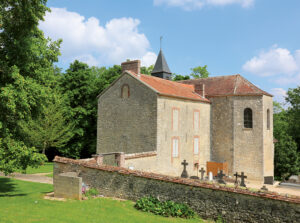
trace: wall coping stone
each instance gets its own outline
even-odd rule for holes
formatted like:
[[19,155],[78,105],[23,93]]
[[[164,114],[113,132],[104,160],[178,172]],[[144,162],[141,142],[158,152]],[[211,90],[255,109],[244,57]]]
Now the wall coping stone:
[[129,154],[125,154],[125,160],[134,159],[143,158],[148,157],[157,156],[157,152],[156,151],[153,151],[149,152],[145,152],[137,153]]
[[53,161],[58,163],[73,164],[80,165],[88,168],[111,172],[115,172],[121,174],[128,175],[162,181],[180,184],[187,185],[195,187],[207,188],[208,189],[224,191],[258,197],[270,199],[283,201],[293,203],[300,204],[300,196],[291,195],[287,196],[282,195],[275,192],[263,191],[254,192],[247,189],[237,188],[239,187],[233,188],[224,186],[217,184],[212,184],[205,182],[201,182],[196,180],[169,176],[160,174],[128,169],[126,168],[105,165],[99,166],[93,163],[89,162],[83,162],[79,160],[76,160],[68,158],[56,156]]

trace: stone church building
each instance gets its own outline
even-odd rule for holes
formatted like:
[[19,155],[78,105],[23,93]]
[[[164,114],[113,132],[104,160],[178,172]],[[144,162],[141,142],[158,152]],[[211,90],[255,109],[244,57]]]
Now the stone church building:
[[140,73],[140,60],[132,61],[122,63],[122,75],[98,96],[98,113],[97,154],[104,154],[123,151],[125,157],[123,167],[175,176],[180,176],[184,167],[180,164],[185,160],[188,162],[187,171],[190,176],[197,176],[199,168],[207,169],[207,162],[227,163],[227,174],[232,177],[235,172],[244,172],[249,179],[261,181],[273,181],[273,165],[274,150],[273,141],[273,106],[272,95],[258,88],[240,75],[221,76],[175,82],[171,80],[171,73],[162,51],[160,51],[153,71],[151,76]]

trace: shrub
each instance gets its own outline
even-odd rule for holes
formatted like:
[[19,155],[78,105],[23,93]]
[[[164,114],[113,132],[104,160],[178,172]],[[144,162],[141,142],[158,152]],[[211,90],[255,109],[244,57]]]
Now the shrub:
[[185,204],[178,203],[171,201],[166,201],[162,202],[160,201],[156,198],[149,196],[151,197],[144,197],[138,200],[135,205],[135,208],[142,211],[147,212],[151,212],[157,215],[159,215],[167,217],[172,216],[172,217],[191,218],[195,217],[195,212],[189,207]]
[[94,188],[91,188],[85,192],[85,196],[90,198],[94,196],[97,196],[99,194],[98,190]]

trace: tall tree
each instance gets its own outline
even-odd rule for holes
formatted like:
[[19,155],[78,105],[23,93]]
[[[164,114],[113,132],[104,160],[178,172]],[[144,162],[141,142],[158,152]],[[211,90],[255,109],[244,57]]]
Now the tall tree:
[[21,127],[27,137],[28,136],[29,140],[33,146],[37,147],[45,155],[46,150],[51,147],[60,148],[66,145],[67,142],[71,139],[74,134],[73,131],[73,127],[72,123],[66,123],[65,112],[66,114],[65,107],[63,103],[63,99],[58,96],[54,100],[49,102],[43,107],[42,111],[36,119],[30,119],[26,121],[21,122]]
[[112,83],[115,79],[119,77],[121,73],[121,67],[116,65],[109,69],[103,68],[95,68],[97,67],[90,68],[87,64],[77,61],[71,64],[69,68],[63,76],[61,84],[62,91],[66,95],[68,103],[68,107],[67,120],[74,122],[74,135],[66,146],[59,150],[65,156],[77,158],[80,157],[89,157],[96,152],[97,122],[97,95]]
[[286,102],[288,102],[290,106],[287,111],[287,114],[289,118],[289,135],[291,135],[296,142],[297,144],[299,154],[300,152],[300,86],[297,86],[299,87],[293,89],[289,89],[287,93]]
[[[274,137],[279,141],[275,143],[274,166],[274,174],[277,179],[284,179],[288,177],[293,174],[298,174],[300,170],[300,156],[297,150],[297,145],[293,138],[289,134],[290,123],[288,112],[278,103],[274,101]],[[298,123],[293,123],[296,124]]]
[[207,70],[207,65],[203,66],[199,66],[191,69],[192,71],[192,73],[190,75],[195,79],[201,78],[205,78],[209,77],[210,73]]
[[2,140],[0,147],[0,170],[7,173],[15,170],[21,167],[24,168],[28,165],[34,166],[40,164],[46,157],[37,153],[35,149],[30,147],[26,141],[24,141],[24,136],[20,130],[20,122],[29,119],[35,119],[41,110],[41,107],[52,93],[52,90],[56,83],[58,77],[56,74],[57,69],[52,64],[58,60],[60,41],[52,42],[44,37],[43,32],[38,29],[38,24],[45,14],[48,9],[46,6],[46,0],[1,0],[0,3],[0,104],[0,137]]

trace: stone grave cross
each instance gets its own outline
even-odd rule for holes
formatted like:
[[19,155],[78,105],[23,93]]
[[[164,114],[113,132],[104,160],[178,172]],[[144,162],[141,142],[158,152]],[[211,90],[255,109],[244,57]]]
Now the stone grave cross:
[[223,181],[223,176],[224,178],[225,174],[223,174],[223,170],[219,170],[221,171],[217,174],[218,179],[218,183],[222,184],[226,184],[224,180]]
[[204,174],[206,172],[203,167],[198,171],[201,173],[201,180],[203,180]]
[[181,177],[184,178],[188,178],[188,174],[186,170],[186,167],[188,164],[185,159],[181,164],[184,166],[183,173],[182,171]]
[[244,175],[244,172],[241,172],[240,179],[241,177],[241,181],[240,186],[245,187],[246,187],[244,179],[248,177]]

